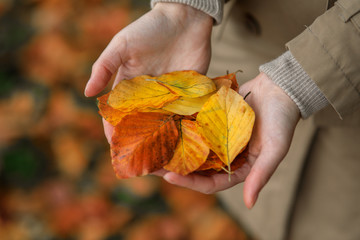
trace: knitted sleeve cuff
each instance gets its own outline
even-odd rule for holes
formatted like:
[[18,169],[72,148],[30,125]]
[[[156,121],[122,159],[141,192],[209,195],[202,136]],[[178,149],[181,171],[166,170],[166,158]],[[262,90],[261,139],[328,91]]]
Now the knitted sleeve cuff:
[[153,8],[154,7],[156,3],[160,2],[179,3],[188,5],[206,13],[215,19],[215,25],[217,25],[221,23],[223,15],[224,0],[151,0],[151,8]]
[[329,103],[325,96],[318,87],[303,69],[293,56],[289,50],[282,55],[276,59],[270,62],[260,66],[259,70],[264,73],[276,84],[285,91],[296,104],[300,110],[302,118],[306,118],[328,105]]

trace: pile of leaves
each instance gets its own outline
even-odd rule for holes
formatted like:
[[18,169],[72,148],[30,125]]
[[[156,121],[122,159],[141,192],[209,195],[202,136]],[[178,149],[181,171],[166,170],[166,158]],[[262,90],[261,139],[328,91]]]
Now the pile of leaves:
[[212,79],[191,70],[172,72],[155,77],[144,75],[120,81],[111,92],[98,98],[99,113],[114,127],[111,143],[111,151],[113,167],[118,178],[126,178],[146,175],[162,168],[183,175],[194,173],[209,175],[220,172],[231,173],[246,161],[246,154],[242,154],[250,139],[255,119],[255,113],[238,92],[236,72]]

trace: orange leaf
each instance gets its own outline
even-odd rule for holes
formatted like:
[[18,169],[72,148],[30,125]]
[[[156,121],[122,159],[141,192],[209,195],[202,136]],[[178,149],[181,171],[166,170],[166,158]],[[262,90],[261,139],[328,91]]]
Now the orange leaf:
[[119,110],[113,108],[109,105],[107,103],[108,98],[110,94],[111,93],[108,93],[104,95],[98,98],[97,97],[98,102],[99,114],[107,121],[112,125],[115,126],[121,121],[123,117],[127,115],[127,113],[125,113]]
[[217,89],[219,90],[223,85],[227,86],[237,92],[238,92],[239,88],[239,86],[237,82],[236,75],[237,72],[233,72],[235,73],[230,73],[226,75],[218,77],[211,79],[213,80],[215,84]]
[[203,164],[195,171],[202,171],[212,169],[219,171],[222,170],[222,169],[225,165],[220,159],[214,152],[210,150],[210,152],[207,159],[204,164]]
[[180,130],[180,136],[179,141],[176,147],[174,155],[170,162],[164,166],[165,169],[182,175],[186,175],[194,171],[205,162],[209,153],[209,148],[206,144],[202,139],[201,135],[198,133],[195,121],[185,120],[180,120],[179,126]]
[[238,155],[234,160],[231,165],[231,170],[234,171],[237,169],[242,167],[245,162],[246,162],[248,157],[248,152],[246,148],[244,151],[239,154]]
[[[216,174],[229,174],[228,170],[226,171],[224,170],[225,164],[222,163],[222,162],[214,152],[210,151],[209,157],[206,161],[200,168],[195,171],[195,173],[206,176],[210,176]],[[245,164],[247,160],[248,152],[249,151],[245,150],[239,154],[233,161],[230,166],[232,172],[239,168],[240,168]]]
[[227,88],[231,88],[232,83],[230,79],[224,78],[215,78],[217,79],[213,79],[214,84],[215,83],[217,91],[218,90],[223,86],[226,86]]
[[111,145],[112,161],[115,172],[118,178],[126,178],[138,176],[142,176],[162,168],[173,156],[176,145],[178,141],[178,132],[174,120],[171,116],[159,113],[137,113],[135,114],[125,116],[121,122],[115,127]]

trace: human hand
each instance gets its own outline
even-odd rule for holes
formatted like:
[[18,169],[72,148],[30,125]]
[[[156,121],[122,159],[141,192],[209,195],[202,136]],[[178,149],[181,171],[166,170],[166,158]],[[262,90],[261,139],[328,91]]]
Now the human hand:
[[257,77],[241,86],[239,92],[243,96],[251,91],[251,93],[246,100],[255,112],[256,118],[253,133],[248,148],[248,163],[233,172],[229,183],[227,174],[218,174],[208,177],[193,174],[186,176],[182,176],[175,173],[162,170],[154,174],[164,176],[164,179],[171,183],[205,193],[213,193],[227,189],[239,183],[244,181],[244,200],[245,204],[248,208],[252,208],[256,201],[259,193],[270,178],[279,164],[288,152],[294,131],[300,117],[300,113],[297,106],[281,88],[276,85],[264,74],[260,73]]
[[[115,78],[114,85],[123,79],[128,79],[140,75],[148,74],[156,76],[170,71],[190,69],[205,74],[209,64],[211,52],[210,40],[213,20],[210,16],[189,6],[173,3],[158,3],[152,10],[116,34],[109,44],[94,64],[92,68],[91,76],[85,89],[85,96],[94,96],[104,89],[109,82],[113,74],[117,73]],[[104,125],[105,135],[110,143],[113,130],[112,126],[104,120]]]

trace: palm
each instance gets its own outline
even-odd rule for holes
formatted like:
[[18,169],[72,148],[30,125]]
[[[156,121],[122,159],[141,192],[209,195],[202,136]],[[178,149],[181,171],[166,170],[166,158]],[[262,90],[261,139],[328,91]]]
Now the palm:
[[245,84],[241,87],[240,92],[252,91],[253,97],[248,97],[248,102],[254,109],[257,119],[252,138],[249,144],[249,161],[252,166],[252,170],[245,180],[244,191],[245,202],[248,206],[252,206],[259,192],[269,179],[286,154],[289,148],[295,128],[300,117],[298,108],[295,104],[280,88],[276,86],[263,74],[260,74],[256,79]]
[[[93,66],[92,74],[85,91],[86,96],[94,96],[104,89],[110,80],[112,75],[116,73],[114,85],[123,79],[128,79],[140,75],[147,74],[156,76],[171,71],[188,69],[195,70],[201,73],[206,73],[210,59],[210,39],[212,24],[212,19],[204,13],[181,4],[157,4],[158,7],[149,12],[114,36],[112,40]],[[113,127],[104,120],[104,125],[105,135],[110,143]]]
[[[159,75],[163,73],[178,70],[190,69],[205,73],[209,64],[210,56],[210,34],[205,32],[197,33],[195,29],[182,29],[183,26],[175,26],[179,23],[174,22],[170,22],[166,16],[153,12],[149,12],[149,14],[145,15],[127,28],[120,32],[115,38],[119,42],[123,45],[119,46],[122,54],[122,64],[119,69],[117,80],[124,78],[130,78],[142,74]],[[152,27],[148,27],[145,23],[153,21]]]
[[289,149],[293,133],[299,118],[299,111],[296,105],[285,93],[263,74],[260,75],[240,87],[240,94],[244,96],[247,93],[251,91],[251,93],[246,100],[254,110],[256,115],[254,130],[249,146],[249,154],[248,163],[241,168],[235,171],[229,183],[226,174],[216,174],[210,177],[205,177],[197,175],[192,175],[184,177],[173,173],[158,172],[157,175],[164,175],[165,179],[172,183],[193,189],[205,193],[214,193],[228,188],[245,180],[244,191],[244,199],[247,206],[252,207],[261,189],[269,179]]
[[[259,75],[259,81],[251,81],[243,85],[240,90],[241,93],[252,91],[252,94],[248,97],[247,101],[253,108],[256,114],[256,118],[257,118],[252,139],[249,145],[250,162],[253,164],[252,160],[257,158],[263,151],[267,151],[269,154],[275,151],[282,156],[286,154],[288,151],[283,149],[288,149],[292,136],[294,130],[299,117],[297,109],[293,107],[294,103],[290,101],[288,96],[284,94],[281,89],[272,87],[273,83],[271,82],[267,82],[262,79],[266,75]],[[284,146],[281,151],[278,152],[276,146]],[[250,96],[254,94],[254,98]],[[279,94],[280,91],[283,94]]]

